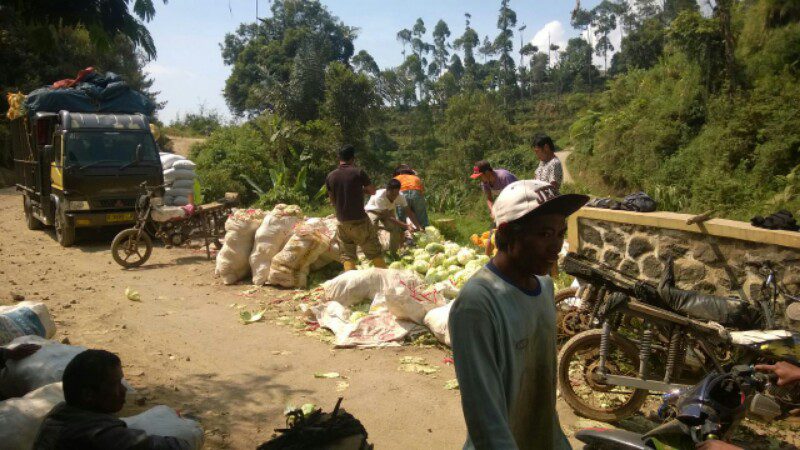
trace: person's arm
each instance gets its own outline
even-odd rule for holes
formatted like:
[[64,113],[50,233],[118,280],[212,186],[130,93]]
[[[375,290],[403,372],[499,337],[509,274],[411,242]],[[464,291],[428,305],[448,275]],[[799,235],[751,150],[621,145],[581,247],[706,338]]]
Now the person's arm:
[[369,184],[363,187],[363,192],[368,195],[375,195],[376,191],[376,189],[374,185],[373,184]]
[[91,449],[143,450],[192,450],[191,445],[186,440],[167,436],[150,435],[143,430],[127,428],[124,424],[117,426],[112,426],[101,430],[95,433],[91,436],[87,436],[84,447]]
[[493,208],[493,196],[490,190],[489,192],[486,192],[487,204],[488,209],[489,209],[490,216],[494,221]]
[[561,161],[557,159],[557,163],[555,165],[554,163],[552,180],[549,182],[557,189],[559,189],[563,182],[563,169]]
[[10,349],[0,347],[0,369],[4,368],[7,361],[17,361],[33,354],[41,348],[38,344],[22,344]]
[[374,185],[369,177],[366,172],[362,168],[361,173],[361,179],[363,188],[362,189],[365,194],[372,196],[376,194],[376,189]]
[[422,228],[420,225],[417,217],[413,210],[408,206],[405,206],[404,209],[406,216],[409,217],[412,223],[416,229],[421,230]]
[[518,449],[508,421],[508,407],[503,389],[502,371],[498,364],[498,352],[497,333],[488,310],[471,305],[470,296],[488,295],[473,287],[462,291],[452,308],[449,319],[449,328],[456,374],[461,394],[462,406],[469,436],[476,449]]
[[771,365],[767,364],[760,364],[755,366],[755,369],[762,372],[772,373],[778,377],[777,385],[782,386],[795,383],[800,382],[800,368],[790,363],[783,361],[781,361]]

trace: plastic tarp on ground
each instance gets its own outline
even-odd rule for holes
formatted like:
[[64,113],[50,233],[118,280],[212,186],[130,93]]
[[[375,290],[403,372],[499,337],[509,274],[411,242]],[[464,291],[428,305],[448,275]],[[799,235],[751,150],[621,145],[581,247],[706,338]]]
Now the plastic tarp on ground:
[[[348,271],[323,284],[325,302],[307,310],[308,314],[315,317],[320,326],[332,330],[336,337],[335,342],[336,347],[375,347],[398,346],[410,334],[426,331],[424,318],[430,310],[445,305],[447,301],[437,287],[424,285],[421,278],[413,271],[374,268],[364,270]],[[350,307],[365,300],[371,300],[369,312],[354,321]]]
[[116,74],[109,72],[104,75],[96,73],[90,74],[73,88],[57,89],[50,87],[44,87],[33,91],[26,97],[25,108],[31,116],[40,111],[55,112],[62,110],[73,112],[98,113],[123,113],[130,114],[141,113],[149,116],[153,114],[155,106],[149,98],[141,93],[132,89]]

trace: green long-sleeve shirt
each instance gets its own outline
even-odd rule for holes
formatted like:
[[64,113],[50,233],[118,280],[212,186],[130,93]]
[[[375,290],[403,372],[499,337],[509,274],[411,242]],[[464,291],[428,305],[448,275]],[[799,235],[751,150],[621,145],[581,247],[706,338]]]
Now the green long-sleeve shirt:
[[460,387],[468,435],[464,449],[533,449],[566,450],[571,448],[561,429],[556,410],[556,334],[553,281],[548,277],[538,277],[539,288],[534,292],[524,290],[509,282],[492,263],[478,271],[464,286],[452,307],[449,319],[449,326],[456,372]]

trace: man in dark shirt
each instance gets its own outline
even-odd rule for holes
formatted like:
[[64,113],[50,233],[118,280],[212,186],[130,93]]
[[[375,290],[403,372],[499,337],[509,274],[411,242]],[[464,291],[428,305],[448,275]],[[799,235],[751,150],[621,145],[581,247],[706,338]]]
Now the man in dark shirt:
[[181,438],[148,435],[145,431],[129,429],[123,421],[111,415],[121,410],[125,400],[126,387],[122,384],[123,376],[120,359],[112,353],[102,350],[86,350],[72,359],[65,369],[63,376],[64,403],[57,404],[44,420],[33,448],[39,450],[191,450],[190,444]]
[[373,225],[364,209],[364,194],[374,195],[376,191],[369,177],[364,170],[354,166],[355,149],[350,145],[345,145],[339,151],[339,166],[327,175],[326,184],[329,198],[335,209],[338,224],[337,229],[337,236],[345,271],[355,269],[357,259],[357,247],[360,247],[368,259],[372,260],[374,267],[385,268],[386,264],[382,256],[382,250],[377,235],[377,229]]

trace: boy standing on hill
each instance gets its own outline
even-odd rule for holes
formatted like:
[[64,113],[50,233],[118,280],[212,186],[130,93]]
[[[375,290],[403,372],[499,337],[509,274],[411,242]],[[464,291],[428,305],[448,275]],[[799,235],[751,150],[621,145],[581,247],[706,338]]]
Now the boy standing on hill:
[[337,236],[342,257],[345,271],[354,269],[358,260],[356,248],[360,247],[368,259],[372,260],[375,267],[386,268],[382,255],[382,250],[377,235],[377,230],[372,224],[364,209],[364,194],[375,195],[375,188],[366,172],[354,165],[355,149],[350,145],[345,145],[339,151],[339,166],[327,175],[326,184],[329,198],[335,209],[338,224],[337,229]]
[[468,432],[465,449],[571,449],[561,429],[556,410],[556,333],[553,280],[546,276],[558,258],[566,230],[566,218],[588,202],[588,196],[574,194],[558,196],[552,185],[534,180],[523,180],[508,185],[499,196],[493,207],[497,228],[496,242],[498,250],[496,256],[467,282],[452,306],[449,323],[456,373],[462,396],[462,405]]

